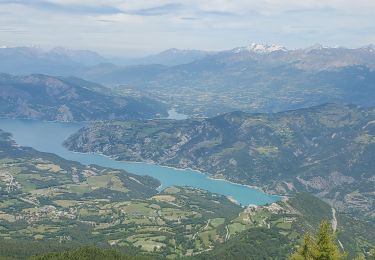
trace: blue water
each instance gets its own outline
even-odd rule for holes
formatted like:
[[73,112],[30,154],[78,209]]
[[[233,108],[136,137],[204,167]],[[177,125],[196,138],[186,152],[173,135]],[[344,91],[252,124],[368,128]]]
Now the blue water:
[[161,189],[171,186],[189,186],[203,189],[230,197],[236,200],[242,205],[247,205],[251,204],[258,205],[262,205],[278,201],[279,197],[263,193],[259,190],[245,186],[235,184],[220,180],[211,179],[206,175],[196,171],[187,169],[177,169],[144,163],[133,163],[116,161],[108,157],[102,155],[89,153],[84,154],[72,152],[66,149],[62,146],[62,142],[83,126],[82,124],[70,123],[48,122],[26,120],[0,119],[0,129],[12,133],[14,139],[19,145],[32,147],[40,151],[54,153],[66,159],[77,161],[86,165],[94,164],[106,167],[125,170],[138,175],[149,175],[159,180],[162,184]]

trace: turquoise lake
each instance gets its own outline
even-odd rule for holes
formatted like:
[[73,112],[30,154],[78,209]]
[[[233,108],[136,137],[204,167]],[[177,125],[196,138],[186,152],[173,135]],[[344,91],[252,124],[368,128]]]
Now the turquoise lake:
[[189,186],[203,189],[230,197],[236,200],[242,205],[247,205],[251,204],[258,205],[262,205],[278,201],[280,197],[267,194],[257,189],[220,180],[211,179],[205,174],[189,169],[175,169],[152,164],[125,162],[117,161],[103,155],[88,153],[86,154],[73,152],[66,149],[62,146],[63,141],[83,126],[83,124],[34,121],[30,120],[0,119],[0,129],[12,133],[14,139],[19,145],[32,147],[40,151],[52,153],[56,154],[66,159],[77,161],[86,165],[95,164],[100,166],[118,169],[122,169],[137,175],[149,175],[159,180],[162,185],[159,189],[161,190],[170,186]]

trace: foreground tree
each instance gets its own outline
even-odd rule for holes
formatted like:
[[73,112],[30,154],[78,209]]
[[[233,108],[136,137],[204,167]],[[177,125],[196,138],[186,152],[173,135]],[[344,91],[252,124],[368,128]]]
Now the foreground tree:
[[339,247],[337,246],[335,233],[332,229],[331,223],[326,220],[323,220],[320,225],[316,241],[317,249],[317,254],[318,254],[316,259],[321,260],[334,260],[343,259],[345,255],[341,253]]
[[310,233],[306,233],[302,242],[296,252],[291,255],[290,260],[312,260],[316,259],[317,253],[316,248],[316,244],[313,237],[312,237]]
[[328,220],[323,220],[320,225],[316,238],[315,238],[308,233],[305,235],[303,240],[301,244],[295,252],[290,257],[291,260],[340,260],[345,258],[345,254],[341,252],[336,242],[336,237],[331,225]]

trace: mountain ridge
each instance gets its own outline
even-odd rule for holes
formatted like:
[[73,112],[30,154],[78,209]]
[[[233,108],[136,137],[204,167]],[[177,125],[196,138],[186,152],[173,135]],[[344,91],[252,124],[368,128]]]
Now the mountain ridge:
[[[77,121],[100,120],[114,118],[121,118],[125,119],[136,118],[150,118],[167,115],[167,109],[165,105],[161,103],[145,97],[137,97],[111,96],[110,93],[105,93],[104,87],[96,84],[77,79],[66,79],[37,74],[26,76],[14,76],[7,74],[0,74],[0,116],[12,118],[26,118],[43,120],[72,121]],[[102,90],[98,93],[94,90]]]

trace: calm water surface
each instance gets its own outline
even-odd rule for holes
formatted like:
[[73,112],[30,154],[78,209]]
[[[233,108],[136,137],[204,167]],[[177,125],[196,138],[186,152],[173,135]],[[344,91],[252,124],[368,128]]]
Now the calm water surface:
[[105,156],[89,153],[85,154],[72,152],[66,149],[62,146],[62,142],[84,125],[83,124],[35,121],[29,120],[0,119],[0,129],[12,133],[13,137],[17,143],[23,146],[30,146],[40,151],[54,153],[66,159],[77,161],[86,165],[94,164],[106,167],[125,170],[138,175],[149,175],[159,180],[162,184],[161,189],[171,186],[189,186],[203,189],[230,197],[234,199],[243,205],[255,204],[256,205],[262,205],[280,200],[280,198],[276,196],[266,194],[256,189],[219,180],[215,180],[211,179],[206,175],[196,171],[187,169],[176,169],[145,163],[132,163],[116,161]]

